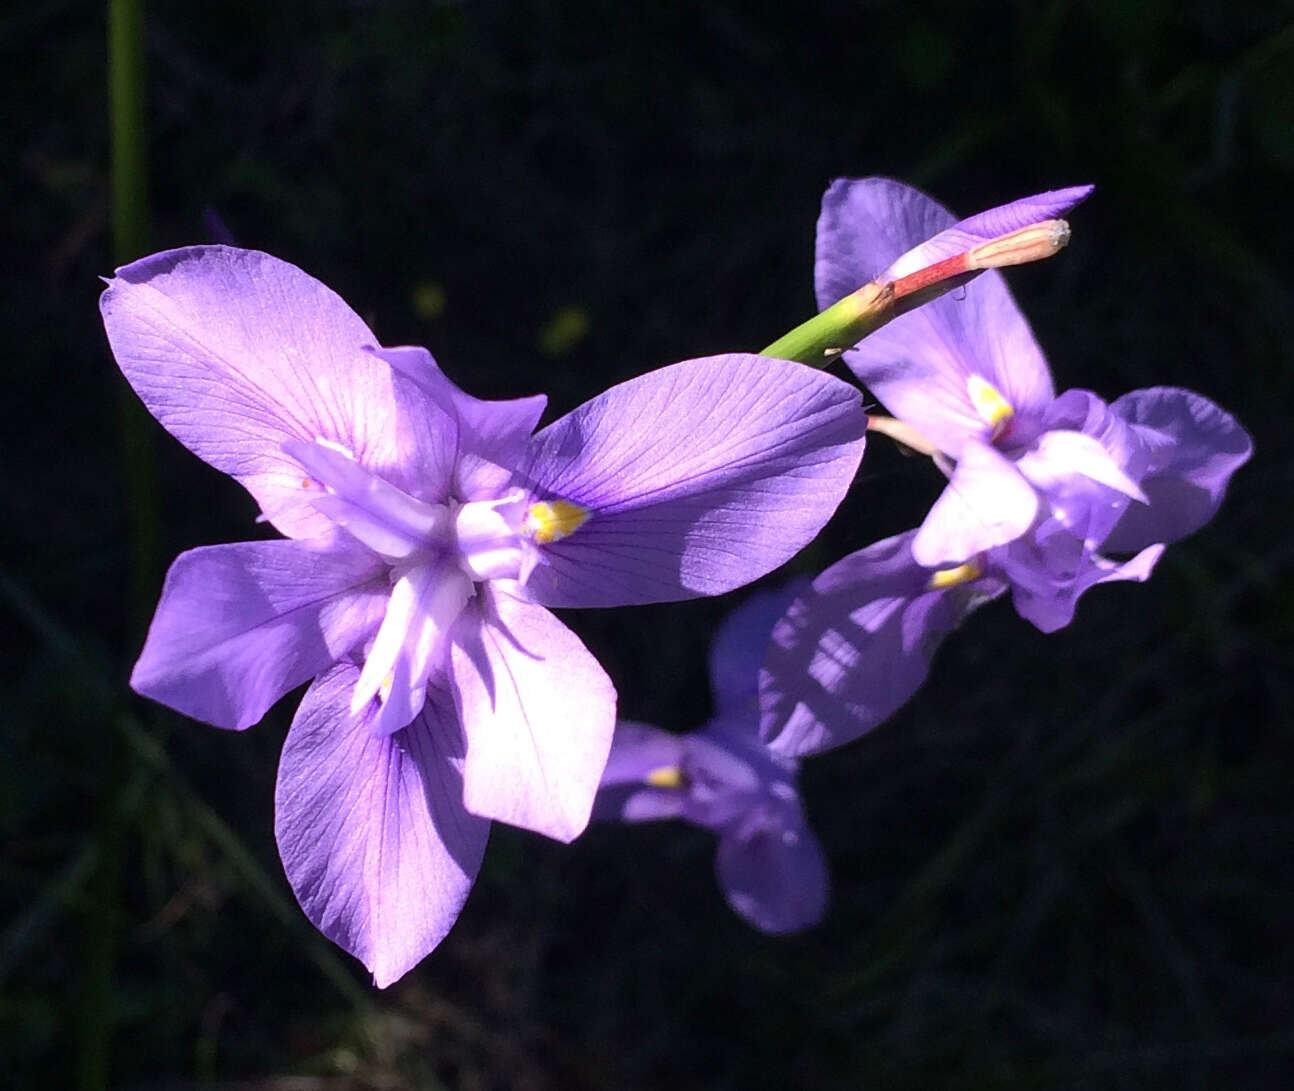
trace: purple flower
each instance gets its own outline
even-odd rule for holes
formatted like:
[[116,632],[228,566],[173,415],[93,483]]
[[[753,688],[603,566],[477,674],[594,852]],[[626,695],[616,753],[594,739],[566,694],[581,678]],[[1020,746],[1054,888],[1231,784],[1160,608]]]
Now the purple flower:
[[[1199,394],[1167,386],[1135,391],[1107,404],[1093,393],[1073,389],[1056,397],[1045,360],[999,274],[989,271],[968,286],[962,296],[945,296],[897,319],[844,354],[848,366],[900,420],[893,433],[933,455],[951,479],[919,530],[875,543],[830,567],[777,625],[761,678],[761,695],[769,712],[761,735],[779,754],[800,755],[843,744],[879,723],[906,701],[925,679],[935,648],[973,607],[1010,589],[1017,612],[1047,633],[1069,624],[1079,595],[1100,582],[1147,579],[1166,545],[1202,527],[1220,507],[1230,475],[1251,456],[1252,442],[1233,417]],[[955,222],[951,214],[910,187],[882,179],[835,182],[824,199],[818,238],[818,302],[828,306],[849,275],[863,276]]]
[[630,720],[618,722],[595,810],[596,816],[633,822],[676,817],[717,832],[716,872],[730,907],[757,928],[770,933],[794,932],[817,924],[825,911],[830,883],[821,847],[807,824],[796,787],[797,761],[772,754],[759,740],[758,666],[773,626],[800,585],[782,591],[757,593],[725,619],[711,647],[710,661],[715,717],[698,732],[680,735]]
[[139,692],[216,726],[245,729],[290,689],[313,678],[285,741],[276,794],[276,832],[287,875],[307,915],[325,934],[362,960],[382,987],[399,978],[437,944],[456,918],[480,865],[491,818],[570,840],[585,826],[610,744],[615,691],[593,656],[545,607],[630,604],[718,593],[746,583],[786,560],[813,536],[841,499],[861,458],[864,421],[856,390],[805,368],[743,354],[686,361],[614,387],[533,436],[545,398],[485,403],[459,391],[421,348],[381,349],[361,319],[329,289],[291,265],[257,252],[214,246],[159,253],[118,270],[100,303],[113,351],[128,380],[157,419],[194,453],[243,484],[284,539],[208,547],[181,554],[171,569],[131,685]]

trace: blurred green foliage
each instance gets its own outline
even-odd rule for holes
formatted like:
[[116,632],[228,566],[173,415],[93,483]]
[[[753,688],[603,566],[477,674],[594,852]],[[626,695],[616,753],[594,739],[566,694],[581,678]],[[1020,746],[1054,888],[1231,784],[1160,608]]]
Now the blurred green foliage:
[[[0,739],[0,1038],[13,1087],[94,1086],[90,1021],[105,1027],[111,1086],[280,1088],[1287,1087],[1294,1083],[1292,627],[1290,522],[1294,219],[1284,209],[1294,173],[1294,9],[1288,2],[1073,0],[997,5],[873,3],[382,2],[150,4],[146,12],[153,249],[204,240],[203,210],[215,208],[238,240],[296,262],[340,291],[389,343],[426,343],[462,385],[486,398],[548,392],[558,414],[612,382],[676,358],[763,345],[810,314],[815,206],[831,177],[885,173],[922,185],[963,213],[1059,184],[1097,182],[1063,256],[1010,277],[1062,385],[1110,395],[1158,383],[1195,387],[1239,414],[1258,444],[1215,525],[1170,552],[1150,584],[1094,590],[1071,628],[1045,640],[1000,605],[976,616],[942,652],[929,689],[872,737],[805,767],[807,803],[833,863],[834,907],[821,929],[788,941],[753,934],[722,905],[705,834],[671,826],[593,829],[571,848],[499,828],[464,917],[438,953],[381,995],[298,914],[279,869],[271,834],[274,765],[293,701],[243,736],[203,728],[133,699],[124,683],[138,646],[128,593],[132,550],[113,405],[121,390],[94,309],[110,256],[104,12],[81,0],[36,0],[0,17],[8,168],[0,175],[7,274],[0,310],[9,339],[0,586],[4,727]],[[683,729],[706,718],[704,635],[729,604],[704,602],[571,618],[617,681],[625,714]],[[247,497],[156,430],[162,553],[259,534]],[[857,545],[913,525],[936,491],[930,468],[874,444],[854,495],[796,568],[812,573]],[[92,952],[110,954],[98,994]]]

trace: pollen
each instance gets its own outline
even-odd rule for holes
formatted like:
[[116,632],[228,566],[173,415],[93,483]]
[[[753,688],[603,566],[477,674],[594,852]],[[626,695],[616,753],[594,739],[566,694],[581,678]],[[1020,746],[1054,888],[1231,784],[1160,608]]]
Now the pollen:
[[390,671],[383,679],[378,691],[378,697],[384,705],[388,699],[394,684],[394,671]]
[[524,528],[537,544],[544,545],[563,539],[576,531],[590,516],[590,510],[567,500],[557,499],[535,503],[528,509],[524,522]]
[[967,392],[976,411],[984,422],[991,427],[994,439],[1000,435],[1005,425],[1014,415],[1014,409],[998,389],[980,376],[972,374],[967,379]]
[[682,770],[677,766],[662,766],[648,772],[644,780],[647,785],[659,788],[676,788],[682,786],[683,782]]
[[953,568],[940,570],[933,573],[928,584],[928,590],[941,590],[977,580],[983,573],[982,567],[974,561],[969,561]]

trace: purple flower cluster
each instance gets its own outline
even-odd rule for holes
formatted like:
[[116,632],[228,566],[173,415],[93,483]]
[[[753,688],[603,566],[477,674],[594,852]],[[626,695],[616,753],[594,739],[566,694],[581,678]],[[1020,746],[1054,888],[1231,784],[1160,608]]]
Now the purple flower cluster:
[[[1134,391],[1108,404],[1092,392],[1074,389],[1056,396],[1046,361],[999,273],[988,270],[957,294],[943,296],[885,326],[843,354],[846,365],[898,420],[872,422],[932,456],[949,481],[919,528],[854,552],[823,572],[778,625],[763,666],[761,694],[774,711],[761,735],[777,753],[801,756],[845,743],[880,723],[909,698],[924,680],[937,644],[976,606],[1009,590],[1018,613],[1046,633],[1070,624],[1078,597],[1100,582],[1147,579],[1166,546],[1198,529],[1217,512],[1231,474],[1251,456],[1251,440],[1232,417],[1200,394],[1167,386]],[[960,236],[990,213],[958,224],[948,211],[912,187],[876,178],[836,181],[825,195],[818,227],[816,274],[818,302],[824,308],[876,272],[923,253],[922,239]],[[1010,224],[1057,214],[1088,195],[1086,187],[1026,198],[991,215]]]
[[716,873],[729,905],[752,925],[768,933],[788,933],[810,927],[821,919],[827,904],[829,880],[822,849],[806,822],[796,785],[797,761],[774,754],[757,739],[761,721],[758,686],[759,662],[773,627],[801,587],[798,583],[781,592],[758,592],[725,619],[711,646],[709,664],[715,715],[701,730],[683,736],[635,721],[618,721],[594,816],[632,822],[679,818],[717,833]]
[[[613,387],[539,431],[543,396],[487,403],[460,391],[422,347],[385,348],[340,297],[296,267],[259,252],[209,245],[155,254],[116,271],[100,303],[111,347],[125,376],[158,421],[195,454],[243,484],[280,538],[192,549],[174,561],[131,683],[138,692],[221,728],[246,729],[291,689],[309,682],[284,744],[276,795],[276,834],[286,874],[308,918],[387,986],[433,949],[456,919],[480,867],[491,819],[570,841],[597,814],[628,821],[678,816],[718,834],[717,876],[731,906],[757,928],[784,933],[815,924],[827,906],[827,864],[799,803],[796,758],[848,742],[886,718],[920,687],[938,643],[980,603],[1010,591],[1017,611],[1046,633],[1069,624],[1079,596],[1098,582],[1147,579],[1164,548],[1209,521],[1252,444],[1234,419],[1198,393],[1167,387],[1135,391],[1109,403],[1083,389],[1056,394],[1046,362],[997,271],[983,271],[1035,224],[1049,253],[1067,228],[1057,219],[1090,193],[1088,186],[1042,194],[960,221],[918,191],[889,180],[838,181],[827,192],[818,231],[817,294],[824,309],[868,283],[907,294],[892,320],[843,353],[848,368],[895,416],[868,418],[856,387],[797,363],[744,353],[686,360]],[[682,736],[617,717],[615,688],[597,661],[549,608],[626,606],[726,593],[791,559],[829,520],[854,479],[870,427],[931,456],[948,483],[920,527],[848,555],[805,588],[754,597],[724,623],[710,654],[716,713],[701,731]]]

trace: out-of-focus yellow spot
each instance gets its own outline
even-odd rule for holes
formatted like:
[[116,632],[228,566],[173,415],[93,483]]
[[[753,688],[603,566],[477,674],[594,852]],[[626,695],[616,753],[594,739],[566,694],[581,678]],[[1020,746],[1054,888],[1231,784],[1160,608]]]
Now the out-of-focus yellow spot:
[[589,517],[592,512],[582,506],[562,499],[534,503],[527,512],[523,525],[525,530],[537,544],[547,544],[563,539],[577,530]]
[[414,285],[411,294],[411,304],[414,314],[421,319],[436,319],[442,315],[446,307],[447,300],[443,286],[437,281],[423,281]]
[[381,684],[378,691],[379,698],[383,704],[387,701],[393,687],[394,681],[394,670],[386,675]]
[[665,766],[651,770],[644,779],[647,785],[659,788],[677,788],[683,784],[683,777],[681,769],[676,766]]
[[541,351],[552,358],[566,354],[587,335],[590,323],[588,312],[584,308],[576,306],[567,306],[558,309],[538,332],[538,345]]
[[992,428],[994,437],[999,435],[1005,423],[1013,417],[1014,409],[998,389],[982,377],[973,374],[967,378],[967,392],[974,407],[981,418]]
[[930,590],[944,589],[973,581],[981,577],[983,573],[982,567],[974,561],[970,561],[956,567],[937,571],[932,574],[928,586]]

